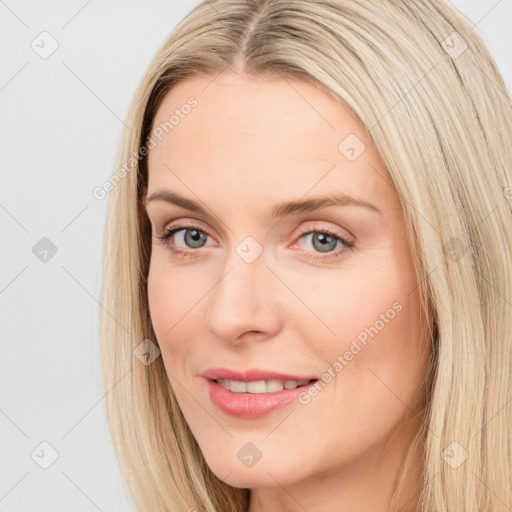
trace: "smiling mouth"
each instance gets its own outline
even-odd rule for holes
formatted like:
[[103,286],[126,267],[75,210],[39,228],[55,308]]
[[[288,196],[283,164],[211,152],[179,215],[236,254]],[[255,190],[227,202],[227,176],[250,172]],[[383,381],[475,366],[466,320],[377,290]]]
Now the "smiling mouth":
[[278,379],[260,380],[247,380],[243,381],[218,378],[214,379],[206,380],[208,394],[213,404],[225,414],[245,419],[253,419],[265,416],[277,410],[292,404],[297,400],[299,395],[306,393],[308,389],[315,385],[319,379],[315,378],[304,380],[282,380]]

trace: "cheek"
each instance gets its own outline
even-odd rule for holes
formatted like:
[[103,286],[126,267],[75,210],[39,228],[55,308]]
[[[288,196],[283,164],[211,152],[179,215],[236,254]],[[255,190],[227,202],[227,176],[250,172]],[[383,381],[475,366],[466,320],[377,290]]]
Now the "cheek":
[[167,370],[180,381],[190,372],[186,365],[193,359],[192,355],[198,350],[197,345],[194,341],[198,339],[198,333],[204,330],[204,306],[206,297],[213,284],[205,273],[182,266],[174,266],[169,263],[165,254],[158,254],[151,260],[148,277],[148,301],[152,325],[160,347],[164,364]]
[[[377,294],[367,298],[360,296],[351,303],[350,311],[343,313],[344,322],[340,321],[337,325],[343,334],[336,355],[339,373],[335,380],[339,400],[344,403],[344,411],[358,412],[368,426],[374,424],[377,418],[387,418],[393,424],[415,401],[416,395],[425,376],[430,354],[429,348],[424,337],[425,321],[421,313],[419,298],[416,291],[411,292],[411,287],[407,286],[397,289],[392,286],[386,292],[386,288],[379,287]],[[360,423],[353,428],[361,428]]]
[[158,264],[156,264],[152,258],[150,265],[148,277],[148,300],[152,324],[156,335],[162,341],[161,336],[170,320],[170,313],[177,306],[176,295],[171,291],[169,275],[161,270]]
[[168,361],[177,359],[167,357],[171,350],[174,355],[183,348],[183,344],[177,343],[181,336],[180,331],[187,322],[191,313],[189,303],[193,304],[192,286],[185,286],[185,280],[179,271],[174,271],[163,263],[159,262],[159,258],[153,258],[151,262],[148,277],[148,301],[152,325],[160,346],[165,366],[169,370]]
[[301,332],[306,340],[320,340],[314,351],[324,362],[325,367],[320,370],[330,373],[326,377],[333,376],[328,385],[340,401],[350,406],[342,410],[373,411],[389,407],[403,412],[404,403],[410,404],[425,375],[430,353],[425,340],[422,336],[426,323],[421,311],[415,272],[410,259],[405,262],[401,254],[373,254],[372,261],[360,259],[357,263],[344,266],[342,273],[327,275],[318,274],[316,279],[304,278],[293,281],[298,296],[307,297],[307,304],[311,312],[296,314]]
[[152,323],[157,335],[166,333],[166,337],[179,328],[180,324],[189,322],[189,317],[194,314],[194,306],[206,292],[208,288],[207,283],[199,277],[199,272],[191,272],[182,267],[174,267],[168,263],[163,255],[158,254],[151,260],[148,277],[148,299]]
[[389,250],[375,251],[369,255],[358,256],[341,263],[338,268],[314,268],[307,272],[299,272],[295,269],[279,268],[279,274],[281,279],[294,294],[289,296],[285,306],[292,324],[298,324],[304,334],[303,338],[312,341],[322,339],[322,344],[314,343],[317,351],[326,353],[348,349],[351,341],[357,338],[363,343],[375,333],[375,328],[368,331],[374,324],[383,337],[385,333],[404,329],[409,322],[413,328],[416,322],[407,320],[418,306],[413,293],[417,283],[414,272],[394,258]]
[[413,406],[417,393],[426,371],[429,354],[421,339],[421,321],[417,296],[408,286],[398,289],[391,284],[389,289],[379,285],[373,293],[367,294],[360,290],[342,301],[337,308],[338,315],[330,317],[331,325],[337,336],[325,335],[320,339],[322,346],[318,348],[316,355],[320,355],[324,363],[322,379],[328,382],[314,395],[301,397],[306,421],[316,424],[318,429],[329,429],[332,443],[347,447],[347,453],[356,453],[385,438],[399,425],[403,418]]

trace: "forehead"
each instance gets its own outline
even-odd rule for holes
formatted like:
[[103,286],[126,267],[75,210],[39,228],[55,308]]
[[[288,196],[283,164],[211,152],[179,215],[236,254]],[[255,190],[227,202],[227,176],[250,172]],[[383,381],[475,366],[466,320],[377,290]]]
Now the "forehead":
[[244,197],[270,197],[282,201],[284,195],[294,198],[317,193],[339,191],[356,194],[381,204],[393,193],[389,181],[382,178],[387,172],[372,141],[361,122],[346,109],[331,95],[313,83],[306,80],[268,76],[250,78],[240,75],[226,73],[219,76],[196,76],[176,84],[165,97],[155,116],[152,139],[156,145],[149,153],[149,189],[152,193],[158,188],[176,188],[184,192],[189,188],[199,195],[230,190]]

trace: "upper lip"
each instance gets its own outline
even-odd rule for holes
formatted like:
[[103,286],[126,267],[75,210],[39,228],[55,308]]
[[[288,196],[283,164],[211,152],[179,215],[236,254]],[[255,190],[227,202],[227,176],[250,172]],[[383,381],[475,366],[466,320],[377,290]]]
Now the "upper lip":
[[286,374],[281,372],[277,372],[258,369],[249,369],[241,371],[224,368],[210,368],[203,373],[202,376],[210,380],[223,379],[245,382],[263,380],[301,381],[306,380],[318,380],[318,378],[314,376],[300,376],[296,374]]

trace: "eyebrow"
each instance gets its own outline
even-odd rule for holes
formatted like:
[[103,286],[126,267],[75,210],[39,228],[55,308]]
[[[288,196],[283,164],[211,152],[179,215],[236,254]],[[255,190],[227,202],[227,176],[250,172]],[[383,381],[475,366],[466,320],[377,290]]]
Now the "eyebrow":
[[[382,211],[375,205],[367,201],[342,193],[334,193],[323,196],[311,198],[312,199],[283,202],[276,204],[271,211],[271,217],[282,217],[295,214],[310,212],[331,206],[347,206],[345,205],[364,207],[382,215]],[[142,205],[146,208],[149,203],[156,200],[167,202],[204,215],[208,215],[205,209],[196,202],[190,199],[181,196],[173,192],[165,190],[161,190],[153,193],[145,198]]]

